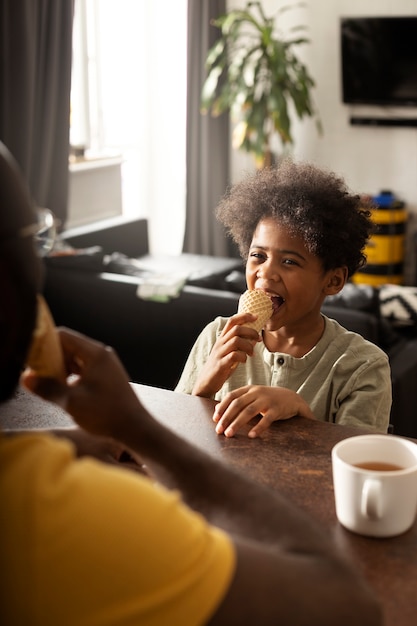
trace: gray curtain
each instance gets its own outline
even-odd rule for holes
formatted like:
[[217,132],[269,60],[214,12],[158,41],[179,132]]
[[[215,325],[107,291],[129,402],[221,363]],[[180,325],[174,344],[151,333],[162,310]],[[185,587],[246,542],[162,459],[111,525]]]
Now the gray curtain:
[[201,89],[206,76],[205,61],[208,50],[219,36],[219,30],[210,24],[210,20],[226,12],[225,0],[188,0],[188,55],[187,120],[187,184],[186,207],[186,224],[183,251],[192,253],[219,256],[238,256],[230,240],[226,238],[224,231],[215,218],[214,210],[220,198],[224,193],[229,183],[229,116],[224,114],[218,118],[213,118],[209,115],[200,115],[200,101]]
[[1,49],[0,72],[0,138],[10,150],[18,162],[28,183],[33,199],[38,205],[50,208],[63,224],[67,215],[70,95],[71,75],[73,0],[0,0],[0,27]]

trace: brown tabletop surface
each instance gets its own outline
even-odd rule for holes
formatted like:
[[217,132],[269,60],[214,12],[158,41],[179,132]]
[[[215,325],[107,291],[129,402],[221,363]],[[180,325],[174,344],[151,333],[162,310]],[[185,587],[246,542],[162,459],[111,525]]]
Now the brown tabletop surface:
[[[304,509],[330,533],[345,554],[352,558],[372,586],[384,606],[385,626],[417,626],[417,521],[408,532],[398,537],[387,539],[375,539],[358,536],[342,528],[336,518],[332,480],[331,449],[339,440],[365,432],[358,429],[296,418],[274,424],[261,438],[253,440],[246,437],[247,428],[244,433],[230,439],[215,434],[212,418],[214,401],[141,385],[133,385],[143,403],[157,419],[207,452],[223,460],[254,479],[286,495]],[[0,424],[3,428],[20,428],[64,426],[71,423],[70,418],[52,405],[43,402],[25,392],[19,392],[18,397],[1,409]]]
[[135,384],[135,389],[145,406],[163,423],[209,453],[225,461],[254,479],[286,495],[306,511],[331,533],[344,553],[351,556],[370,583],[383,604],[386,626],[417,626],[417,521],[407,533],[395,538],[385,539],[365,538],[345,530],[336,519],[331,464],[331,449],[340,439],[364,433],[358,429],[299,418],[275,423],[262,437],[254,440],[247,437],[246,432],[229,439],[215,433],[212,418],[214,402],[202,398],[192,397]]

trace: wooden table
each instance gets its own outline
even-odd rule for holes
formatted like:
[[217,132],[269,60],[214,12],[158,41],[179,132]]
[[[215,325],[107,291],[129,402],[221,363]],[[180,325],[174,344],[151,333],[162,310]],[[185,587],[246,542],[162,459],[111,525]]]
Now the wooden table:
[[[286,495],[306,511],[329,532],[344,553],[352,559],[374,589],[384,608],[385,626],[417,626],[417,521],[407,533],[395,538],[375,539],[358,536],[346,530],[338,523],[335,511],[331,464],[331,449],[339,441],[347,437],[363,433],[362,430],[297,418],[273,424],[263,437],[253,440],[246,437],[246,432],[230,439],[215,434],[212,418],[214,401],[141,385],[134,385],[134,389],[144,404],[158,420],[210,454],[233,466],[255,480]],[[36,404],[32,396],[22,393],[1,411],[0,426],[17,428],[64,426],[71,422],[68,416],[48,403]]]
[[223,460],[257,481],[288,496],[331,533],[342,551],[353,559],[379,597],[384,608],[385,626],[417,626],[417,521],[407,533],[399,537],[387,539],[376,539],[359,536],[344,529],[337,520],[335,510],[331,463],[331,449],[339,441],[347,437],[362,434],[363,430],[298,418],[276,423],[260,438],[253,440],[246,437],[246,432],[229,439],[215,433],[212,418],[214,402],[201,398],[187,396],[136,384],[134,388],[144,404],[158,420],[210,454]]

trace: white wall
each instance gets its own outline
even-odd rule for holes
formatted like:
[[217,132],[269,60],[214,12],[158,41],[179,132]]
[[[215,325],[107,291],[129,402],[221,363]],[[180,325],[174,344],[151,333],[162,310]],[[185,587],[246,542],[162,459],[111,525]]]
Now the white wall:
[[[308,26],[307,34],[312,43],[300,47],[299,52],[316,82],[314,97],[324,129],[323,136],[318,135],[313,120],[294,121],[294,145],[292,150],[295,158],[312,161],[322,166],[329,167],[344,177],[350,188],[359,193],[377,194],[381,189],[389,189],[405,202],[410,213],[410,231],[414,230],[417,219],[417,128],[351,126],[349,122],[350,115],[398,117],[406,115],[417,118],[417,109],[385,109],[378,107],[355,107],[342,104],[339,41],[339,20],[340,16],[373,15],[417,15],[417,0],[307,0],[307,7],[289,11],[285,15],[288,22],[283,22],[283,26],[292,22]],[[252,159],[243,153],[231,151],[232,179],[238,180],[245,171],[254,169]],[[279,7],[290,3],[285,0],[263,0],[263,6],[267,15],[273,15]],[[414,253],[409,243],[406,275],[408,283],[414,279]],[[239,0],[228,0],[228,8],[243,8],[246,2]]]

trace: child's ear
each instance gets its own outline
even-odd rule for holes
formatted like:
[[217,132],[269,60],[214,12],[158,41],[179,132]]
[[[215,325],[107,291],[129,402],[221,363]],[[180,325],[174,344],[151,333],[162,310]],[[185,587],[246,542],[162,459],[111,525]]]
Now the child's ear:
[[348,270],[346,266],[332,269],[328,274],[328,279],[327,283],[325,287],[325,295],[334,295],[340,292],[346,283],[348,276]]

